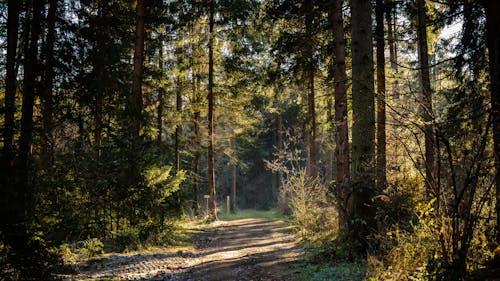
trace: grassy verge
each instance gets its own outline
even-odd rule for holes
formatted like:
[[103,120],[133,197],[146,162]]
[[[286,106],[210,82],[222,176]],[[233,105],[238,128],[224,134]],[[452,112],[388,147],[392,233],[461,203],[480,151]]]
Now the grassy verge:
[[298,280],[321,281],[325,280],[348,281],[366,280],[366,265],[362,263],[350,262],[345,262],[334,264],[325,263],[317,264],[313,264],[305,262],[304,264],[288,271],[284,272],[285,277],[288,277],[292,280]]
[[219,214],[219,219],[222,220],[232,220],[252,218],[264,218],[282,220],[284,221],[288,219],[283,215],[281,214],[279,210],[275,209],[265,211],[261,210],[255,210],[252,209],[248,210],[239,210],[238,212],[234,213],[228,213],[224,212]]

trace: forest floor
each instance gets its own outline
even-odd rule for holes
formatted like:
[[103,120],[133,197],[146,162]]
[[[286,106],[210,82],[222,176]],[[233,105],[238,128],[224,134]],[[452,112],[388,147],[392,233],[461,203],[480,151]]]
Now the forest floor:
[[[75,265],[78,274],[68,277],[67,280],[187,280],[290,280],[293,268],[298,266],[301,256],[301,250],[290,226],[276,218],[233,218],[229,220],[222,220],[209,224],[192,224],[186,227],[191,231],[191,238],[194,245],[181,248],[156,248],[152,250],[121,254],[108,253],[90,262],[85,262]],[[288,272],[288,276],[283,275]]]

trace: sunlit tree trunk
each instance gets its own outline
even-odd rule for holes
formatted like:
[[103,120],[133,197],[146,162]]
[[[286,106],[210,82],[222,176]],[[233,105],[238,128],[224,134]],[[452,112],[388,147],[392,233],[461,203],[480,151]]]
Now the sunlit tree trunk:
[[377,184],[377,189],[382,190],[385,188],[387,180],[386,179],[386,112],[385,104],[386,100],[385,74],[385,59],[384,54],[385,50],[384,37],[384,7],[383,0],[376,0],[376,27],[375,34],[376,40],[377,80],[377,101],[376,105],[377,125],[377,151],[376,160],[377,168],[376,172]]
[[492,118],[493,126],[493,148],[495,159],[495,174],[496,196],[496,208],[497,220],[496,225],[497,243],[500,243],[500,27],[500,1],[488,0],[486,3],[486,16],[487,42],[489,58],[490,85]]
[[417,0],[417,31],[418,53],[421,84],[421,97],[422,119],[424,122],[425,148],[425,168],[426,176],[427,196],[435,196],[438,194],[433,194],[434,184],[435,158],[435,148],[433,124],[432,93],[430,81],[428,58],[427,32],[426,29],[426,7],[425,0]]
[[345,48],[345,30],[344,32],[342,9],[343,1],[333,1],[331,16],[330,15],[333,37],[333,57],[334,63],[333,67],[334,89],[335,111],[335,164],[336,186],[335,193],[337,201],[339,214],[339,230],[345,234],[348,229],[347,206],[347,186],[350,176],[350,166],[348,130],[347,93],[347,80],[345,60],[346,53]]
[[208,120],[208,136],[209,140],[208,151],[208,176],[209,194],[210,198],[209,201],[209,218],[213,220],[217,220],[216,207],[215,173],[214,166],[215,166],[214,151],[214,104],[213,83],[214,69],[213,56],[214,34],[214,26],[215,0],[209,0],[209,59],[208,63],[209,71],[208,75],[209,79],[207,100],[208,98],[208,112],[207,116]]
[[145,0],[137,0],[136,7],[136,21],[135,38],[134,61],[133,84],[132,94],[129,101],[131,118],[132,123],[131,126],[131,134],[137,139],[139,138],[141,126],[142,100],[142,87],[144,46],[145,30],[144,20],[145,14]]
[[371,2],[364,0],[351,0],[352,26],[352,99],[353,117],[352,140],[352,166],[353,188],[351,196],[351,205],[349,217],[350,224],[349,229],[356,240],[366,249],[366,238],[375,224],[374,219],[374,211],[370,199],[372,198],[375,184],[375,124],[374,101],[374,78],[372,32]]

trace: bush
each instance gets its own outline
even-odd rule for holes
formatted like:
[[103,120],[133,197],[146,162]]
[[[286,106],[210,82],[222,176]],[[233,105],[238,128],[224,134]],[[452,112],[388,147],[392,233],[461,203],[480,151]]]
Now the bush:
[[286,206],[284,211],[289,210],[297,227],[300,238],[310,243],[315,247],[319,246],[325,241],[331,240],[337,232],[337,213],[332,201],[328,194],[328,187],[317,179],[309,177],[305,169],[301,169],[291,174],[284,180],[280,190],[281,205]]
[[140,242],[139,235],[139,231],[135,228],[130,228],[132,227],[125,229],[121,229],[116,232],[114,240],[114,245],[116,248],[117,252],[122,252],[132,250],[136,250],[139,248]]
[[103,249],[104,245],[100,239],[96,238],[88,238],[84,241],[82,249],[80,249],[83,254],[88,258],[92,258],[103,253]]

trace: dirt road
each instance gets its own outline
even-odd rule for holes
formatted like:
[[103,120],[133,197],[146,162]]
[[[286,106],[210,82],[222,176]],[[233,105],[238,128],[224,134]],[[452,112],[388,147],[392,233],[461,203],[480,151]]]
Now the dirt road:
[[113,280],[192,280],[286,280],[290,280],[290,276],[284,276],[283,272],[287,269],[293,267],[299,256],[299,252],[296,241],[289,227],[283,223],[272,219],[253,218],[218,222],[211,225],[201,226],[200,230],[194,235],[195,247],[188,250],[182,250],[172,251],[168,249],[159,250],[152,253],[146,253],[106,255],[101,259],[91,263],[78,265],[79,274],[68,278],[68,280],[80,280],[106,278]]

